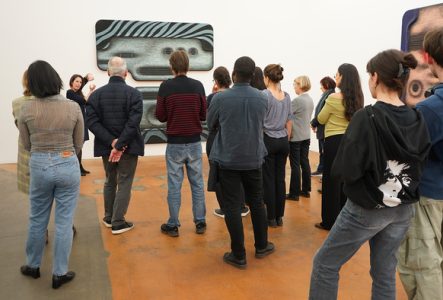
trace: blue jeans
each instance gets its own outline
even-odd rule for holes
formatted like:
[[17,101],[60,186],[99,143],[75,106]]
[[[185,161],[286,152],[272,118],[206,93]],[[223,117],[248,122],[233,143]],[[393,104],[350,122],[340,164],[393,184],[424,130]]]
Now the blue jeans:
[[27,261],[27,265],[33,268],[40,267],[43,252],[45,245],[45,235],[50,217],[53,202],[55,199],[55,234],[53,256],[53,275],[63,275],[67,273],[69,258],[71,250],[73,234],[72,225],[80,188],[80,171],[78,159],[74,153],[67,157],[62,157],[61,153],[42,153],[31,153],[30,166],[30,203],[29,232],[26,247]]
[[168,198],[169,212],[170,216],[167,224],[171,226],[180,226],[179,217],[179,212],[181,204],[181,189],[184,175],[183,166],[186,166],[187,176],[191,187],[192,197],[192,206],[194,219],[194,223],[204,222],[206,213],[203,178],[202,173],[202,149],[200,141],[195,143],[185,144],[167,144],[166,153],[166,158],[168,177]]
[[364,242],[369,241],[370,249],[370,274],[372,278],[372,299],[382,300],[395,299],[396,293],[396,283],[395,277],[397,261],[396,256],[397,251],[408,229],[414,210],[413,205],[401,205],[395,208],[373,209],[365,209],[348,199],[345,205],[326,239],[314,258],[310,287],[309,299],[315,300],[330,299],[337,299],[339,272],[341,268],[357,251]]

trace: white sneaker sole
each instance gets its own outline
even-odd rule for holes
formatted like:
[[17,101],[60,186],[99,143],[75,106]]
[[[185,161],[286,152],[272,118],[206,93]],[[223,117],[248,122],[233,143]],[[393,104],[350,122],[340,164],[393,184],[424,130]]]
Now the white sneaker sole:
[[134,224],[132,227],[129,227],[117,230],[112,230],[112,234],[116,235],[119,234],[126,232],[134,228]]
[[214,211],[213,214],[218,217],[222,218],[226,218],[225,217],[224,215],[221,215],[217,213]]
[[103,219],[102,222],[103,223],[105,227],[110,228],[112,228],[112,224],[106,223]]

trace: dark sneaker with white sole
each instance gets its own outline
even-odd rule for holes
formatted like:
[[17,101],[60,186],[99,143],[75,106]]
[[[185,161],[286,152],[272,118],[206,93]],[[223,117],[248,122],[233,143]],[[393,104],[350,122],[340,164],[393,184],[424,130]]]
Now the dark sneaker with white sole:
[[250,210],[247,206],[243,206],[241,212],[241,216],[243,217],[247,216],[250,212]]
[[213,213],[215,214],[213,215],[220,217],[220,218],[224,218],[225,216],[223,210],[220,208],[216,209],[215,209]]
[[104,218],[102,219],[102,223],[103,223],[105,227],[110,228],[112,228],[112,224],[110,219]]
[[112,228],[112,234],[117,235],[115,234],[120,234],[130,230],[134,228],[134,224],[131,222],[124,222],[124,223],[120,225],[110,227]]
[[172,237],[178,237],[179,235],[178,227],[177,226],[173,226],[166,224],[162,224],[161,227],[161,232]]

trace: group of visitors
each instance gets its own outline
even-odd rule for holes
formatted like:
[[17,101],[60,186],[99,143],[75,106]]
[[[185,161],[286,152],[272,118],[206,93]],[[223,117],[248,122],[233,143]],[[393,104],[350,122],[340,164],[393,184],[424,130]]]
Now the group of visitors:
[[[278,64],[270,64],[261,71],[250,57],[242,56],[235,61],[231,76],[225,67],[215,68],[213,89],[207,100],[203,84],[187,76],[190,61],[185,51],[177,50],[171,54],[169,62],[174,77],[161,83],[157,97],[156,118],[166,124],[167,144],[165,156],[167,169],[169,218],[160,228],[161,232],[172,237],[179,237],[181,196],[184,168],[191,186],[193,219],[196,234],[204,234],[207,228],[205,198],[202,170],[201,123],[206,120],[209,131],[207,150],[210,167],[208,189],[215,192],[220,207],[215,213],[224,218],[231,241],[231,249],[223,255],[223,262],[243,270],[247,265],[242,218],[250,213],[254,234],[255,258],[263,258],[274,252],[276,247],[268,238],[268,228],[283,226],[285,200],[297,200],[301,197],[311,197],[311,170],[308,158],[311,128],[316,132],[319,142],[320,162],[313,175],[322,174],[322,221],[314,226],[331,231],[314,257],[309,295],[309,299],[336,299],[340,267],[368,240],[371,254],[372,299],[395,299],[395,272],[398,264],[400,276],[410,299],[443,299],[442,287],[443,149],[443,87],[440,83],[432,89],[432,95],[414,108],[405,105],[401,97],[410,70],[418,67],[414,55],[395,50],[386,50],[371,58],[367,64],[369,90],[376,103],[365,107],[360,79],[356,66],[347,63],[339,66],[334,80],[328,77],[321,79],[322,96],[316,107],[308,93],[312,84],[307,76],[297,76],[293,83],[297,97],[291,101],[289,94],[281,89],[284,68]],[[94,156],[102,157],[106,178],[103,192],[105,211],[103,222],[115,235],[134,229],[134,224],[125,219],[138,158],[144,154],[144,145],[139,126],[143,111],[141,93],[126,84],[127,68],[124,58],[112,57],[108,64],[109,83],[97,90],[92,84],[86,97],[81,91],[87,81],[93,80],[92,76],[72,75],[67,96],[77,104],[61,96],[62,82],[58,74],[47,62],[37,61],[31,64],[23,77],[24,97],[14,103],[14,114],[20,133],[19,146],[30,152],[29,164],[30,180],[28,189],[25,169],[19,169],[19,188],[29,194],[31,208],[28,239],[26,247],[27,263],[21,267],[22,274],[35,278],[41,277],[39,271],[52,204],[55,200],[56,225],[52,287],[57,288],[75,278],[75,273],[67,269],[71,249],[73,218],[79,193],[80,176],[89,173],[81,165],[81,149],[87,137],[85,126],[94,133]],[[424,57],[433,73],[443,82],[443,29],[427,32],[424,41]],[[291,168],[291,181],[286,195],[285,170],[288,155]],[[19,157],[19,166],[26,164],[26,157]]]

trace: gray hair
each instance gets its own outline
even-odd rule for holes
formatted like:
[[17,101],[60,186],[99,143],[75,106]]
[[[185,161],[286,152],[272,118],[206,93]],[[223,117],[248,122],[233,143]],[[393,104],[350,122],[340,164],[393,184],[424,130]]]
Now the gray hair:
[[110,76],[120,76],[124,77],[127,70],[127,66],[126,62],[123,58],[119,57],[113,57],[109,60],[108,65],[108,72]]

